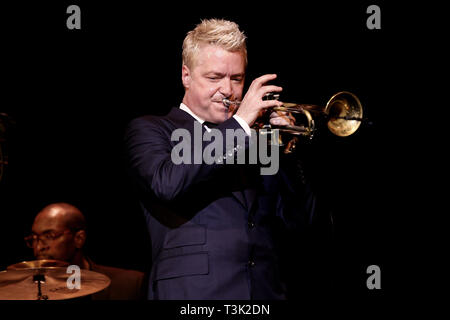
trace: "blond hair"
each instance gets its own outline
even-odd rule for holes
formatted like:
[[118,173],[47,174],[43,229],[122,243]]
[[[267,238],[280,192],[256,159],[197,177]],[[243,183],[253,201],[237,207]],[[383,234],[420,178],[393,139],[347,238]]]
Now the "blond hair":
[[215,45],[232,52],[241,51],[243,55],[245,66],[247,66],[247,60],[246,37],[237,24],[231,21],[220,19],[206,19],[201,21],[194,29],[188,32],[183,42],[183,49],[182,54],[183,64],[190,68],[194,67],[195,58],[199,51],[201,45],[208,44]]

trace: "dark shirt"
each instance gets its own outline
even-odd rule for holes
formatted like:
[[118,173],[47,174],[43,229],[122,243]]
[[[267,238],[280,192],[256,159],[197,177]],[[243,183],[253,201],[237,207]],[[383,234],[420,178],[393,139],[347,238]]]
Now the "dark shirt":
[[109,277],[111,281],[110,285],[103,290],[92,295],[92,300],[142,300],[146,299],[146,287],[145,274],[142,272],[134,270],[130,270],[96,264],[90,259],[88,259],[91,271],[101,273]]

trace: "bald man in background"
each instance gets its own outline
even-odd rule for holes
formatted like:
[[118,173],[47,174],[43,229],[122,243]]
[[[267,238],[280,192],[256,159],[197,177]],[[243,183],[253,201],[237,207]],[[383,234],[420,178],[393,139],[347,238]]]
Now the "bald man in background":
[[95,263],[83,253],[83,247],[85,243],[87,235],[85,218],[79,209],[72,205],[67,203],[53,203],[42,209],[35,218],[32,228],[32,234],[25,238],[28,246],[33,249],[33,252],[36,259],[50,259],[64,261],[73,265],[77,265],[82,269],[90,270],[104,274],[111,279],[111,283],[109,287],[99,292],[92,295],[92,300],[136,300],[145,299],[146,295],[146,284],[144,280],[144,273],[138,271],[121,269],[113,267],[99,265]]

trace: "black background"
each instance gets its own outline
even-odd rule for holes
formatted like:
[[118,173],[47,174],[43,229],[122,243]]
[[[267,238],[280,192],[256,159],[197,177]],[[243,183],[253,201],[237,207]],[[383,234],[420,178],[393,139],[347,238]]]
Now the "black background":
[[[317,185],[335,207],[335,235],[330,265],[323,268],[323,272],[329,271],[334,292],[371,299],[389,294],[398,284],[399,234],[398,219],[403,214],[397,196],[403,176],[398,155],[402,153],[404,137],[396,119],[405,103],[402,99],[406,92],[402,83],[409,74],[407,47],[413,30],[403,23],[407,7],[395,8],[382,2],[339,3],[263,2],[214,4],[210,2],[145,4],[122,1],[112,2],[63,1],[56,3],[8,4],[2,8],[3,53],[4,57],[1,112],[7,112],[17,123],[8,132],[9,164],[0,187],[0,210],[2,218],[0,240],[0,269],[23,260],[32,260],[31,252],[23,245],[23,237],[28,234],[35,214],[48,203],[63,201],[77,205],[89,221],[87,252],[98,263],[146,271],[150,263],[150,247],[144,221],[126,175],[122,147],[123,131],[128,121],[143,114],[164,114],[181,102],[183,91],[181,80],[181,45],[185,34],[204,18],[226,18],[237,22],[248,37],[248,65],[247,86],[256,77],[266,73],[278,73],[276,83],[284,88],[281,101],[323,104],[335,93],[344,90],[354,92],[361,100],[365,115],[373,125],[363,125],[357,133],[347,138],[338,138],[323,130],[312,144],[304,145],[306,159]],[[366,268],[373,264],[380,266],[382,274],[382,290],[375,292],[366,288]],[[366,28],[367,8],[371,3],[381,6],[381,31]],[[81,30],[68,30],[66,9],[72,3],[81,7]],[[301,246],[291,247],[293,260],[301,256]]]

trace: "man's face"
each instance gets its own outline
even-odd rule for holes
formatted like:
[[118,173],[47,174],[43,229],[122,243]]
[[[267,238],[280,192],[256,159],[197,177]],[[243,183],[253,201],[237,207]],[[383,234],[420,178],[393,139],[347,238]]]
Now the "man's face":
[[215,123],[220,123],[231,117],[234,113],[234,105],[229,109],[224,106],[222,102],[222,98],[236,99],[241,100],[243,90],[245,74],[245,67],[243,54],[240,52],[231,52],[214,45],[205,45],[200,47],[199,53],[190,69],[184,65],[182,71],[182,78],[185,89],[185,96],[183,102],[197,115],[207,121]]
[[[32,233],[40,236],[40,240],[34,242],[33,246],[34,256],[38,259],[52,259],[70,262],[75,254],[76,248],[74,241],[74,234],[65,228],[65,224],[60,217],[49,214],[42,215],[40,214],[35,220],[32,227]],[[45,236],[49,234],[55,236],[53,240]]]

